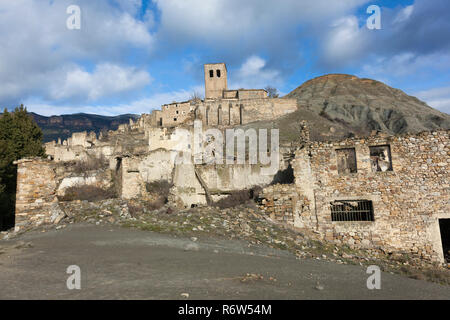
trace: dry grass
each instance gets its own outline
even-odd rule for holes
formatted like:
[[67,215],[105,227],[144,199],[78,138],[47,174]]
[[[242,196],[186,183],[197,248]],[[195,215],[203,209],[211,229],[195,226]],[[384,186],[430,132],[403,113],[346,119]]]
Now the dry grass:
[[116,192],[111,189],[106,190],[95,186],[89,185],[78,185],[80,186],[75,186],[67,188],[64,196],[58,198],[61,201],[71,201],[80,200],[84,201],[85,200],[91,202],[109,199],[117,197]]
[[108,161],[103,155],[99,157],[91,157],[86,160],[82,161],[73,161],[67,164],[72,168],[72,169],[74,173],[80,174],[85,173],[89,171],[104,169],[108,167]]
[[237,206],[248,203],[249,201],[257,199],[262,189],[260,187],[256,187],[252,189],[248,189],[233,191],[225,198],[221,199],[217,201],[213,204],[214,207],[218,207],[221,209],[237,207]]

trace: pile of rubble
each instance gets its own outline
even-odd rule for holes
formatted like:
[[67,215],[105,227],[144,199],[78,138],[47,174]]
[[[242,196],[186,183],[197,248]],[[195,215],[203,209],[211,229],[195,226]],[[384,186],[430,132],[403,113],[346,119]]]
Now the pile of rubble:
[[[77,201],[60,203],[60,209],[64,214],[64,218],[59,219],[63,215],[58,211],[59,224],[38,227],[45,229],[53,228],[60,229],[74,223],[89,223],[99,225],[115,225],[191,238],[192,239],[213,238],[236,239],[247,241],[250,245],[265,245],[270,247],[289,251],[294,254],[300,259],[309,258],[342,264],[377,265],[383,270],[394,273],[404,273],[416,278],[422,278],[450,284],[450,271],[437,268],[422,261],[400,253],[396,254],[386,253],[379,249],[369,249],[363,250],[345,245],[341,246],[321,240],[319,235],[307,230],[295,230],[288,226],[273,220],[253,202],[226,209],[205,206],[182,210],[178,210],[167,204],[156,210],[150,210],[144,201],[127,201],[119,199],[110,199],[97,202]],[[432,277],[425,275],[432,272],[427,270],[433,270]],[[11,232],[4,237],[12,237]]]

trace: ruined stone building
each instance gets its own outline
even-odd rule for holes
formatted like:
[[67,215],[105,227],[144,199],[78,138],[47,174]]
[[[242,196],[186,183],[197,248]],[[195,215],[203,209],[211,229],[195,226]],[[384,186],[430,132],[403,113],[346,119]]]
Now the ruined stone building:
[[262,89],[246,89],[228,90],[227,83],[227,69],[224,63],[216,64],[204,64],[205,82],[205,100],[200,100],[196,99],[184,102],[176,102],[162,106],[161,110],[155,110],[149,115],[144,115],[144,119],[149,126],[156,127],[175,127],[187,122],[191,124],[194,119],[201,119],[204,126],[232,126],[245,124],[256,121],[263,120],[271,120],[294,111],[297,109],[297,104],[296,99],[269,98],[266,91]]
[[295,153],[295,158],[292,163],[296,184],[271,186],[264,191],[262,208],[275,219],[282,221],[298,228],[314,230],[326,240],[357,247],[380,248],[387,252],[405,252],[427,260],[444,262],[444,252],[449,251],[450,227],[450,184],[449,173],[450,157],[449,130],[394,136],[388,136],[380,134],[364,138],[353,138],[335,142],[310,142]]
[[[177,207],[186,208],[195,205],[204,205],[227,196],[230,191],[248,189],[259,186],[264,188],[260,198],[260,206],[269,217],[297,228],[312,230],[325,240],[356,247],[379,248],[388,252],[404,252],[432,261],[443,262],[449,238],[450,205],[449,154],[449,130],[392,136],[377,134],[363,138],[357,137],[335,142],[309,141],[308,126],[302,122],[301,143],[294,147],[282,146],[276,152],[279,156],[276,170],[268,174],[265,165],[245,163],[214,163],[179,160],[185,158],[192,160],[211,145],[207,131],[199,135],[193,125],[196,119],[207,129],[213,127],[223,130],[253,121],[274,119],[297,109],[296,102],[289,99],[269,99],[265,90],[227,90],[227,70],[224,64],[206,64],[205,69],[205,99],[164,105],[161,109],[98,137],[93,133],[75,133],[66,141],[45,144],[49,159],[25,159],[18,161],[18,177],[16,209],[16,226],[20,228],[26,225],[53,222],[58,208],[58,198],[71,186],[88,184],[103,188],[115,188],[118,196],[124,199],[147,199],[151,197],[150,182],[167,181],[172,185],[169,201]],[[79,173],[72,164],[101,158],[107,166]],[[290,170],[293,180],[278,179]]]

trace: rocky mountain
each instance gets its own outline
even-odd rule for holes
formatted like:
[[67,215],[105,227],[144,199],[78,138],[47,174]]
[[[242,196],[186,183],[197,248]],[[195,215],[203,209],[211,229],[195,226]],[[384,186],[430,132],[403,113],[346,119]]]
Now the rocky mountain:
[[30,114],[38,125],[42,130],[44,135],[44,142],[55,140],[59,138],[64,139],[70,137],[73,132],[92,131],[98,133],[103,130],[116,130],[120,124],[128,123],[130,118],[134,120],[138,118],[138,115],[126,114],[113,117],[82,113],[66,115],[46,117],[35,113],[30,113]]
[[425,103],[416,98],[376,80],[358,78],[352,75],[340,74],[329,74],[308,81],[288,94],[285,98],[296,98],[299,106],[297,111],[276,121],[284,136],[292,134],[300,120],[306,120],[310,123],[312,139],[325,140],[344,137],[350,135],[368,135],[372,130],[376,130],[392,134],[450,128],[450,115],[441,112],[432,108]]

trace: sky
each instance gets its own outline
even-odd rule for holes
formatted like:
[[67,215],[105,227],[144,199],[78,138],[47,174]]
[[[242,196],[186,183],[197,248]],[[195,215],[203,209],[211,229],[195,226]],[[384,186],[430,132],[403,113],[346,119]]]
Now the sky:
[[[47,116],[76,113],[92,113],[106,115],[115,115],[127,113],[148,113],[166,103],[188,100],[195,92],[204,94],[203,63],[226,62],[228,71],[228,85],[229,89],[276,87],[283,96],[310,79],[329,73],[345,73],[378,80],[415,96],[437,109],[450,114],[450,2],[446,0],[339,0],[49,0],[0,0],[0,107],[11,109],[23,103],[31,111]],[[368,29],[367,20],[374,14],[366,12],[370,5],[377,5],[380,9],[381,29]],[[73,4],[80,8],[80,28],[73,28],[73,11],[66,10]],[[68,19],[72,24],[68,29]]]

